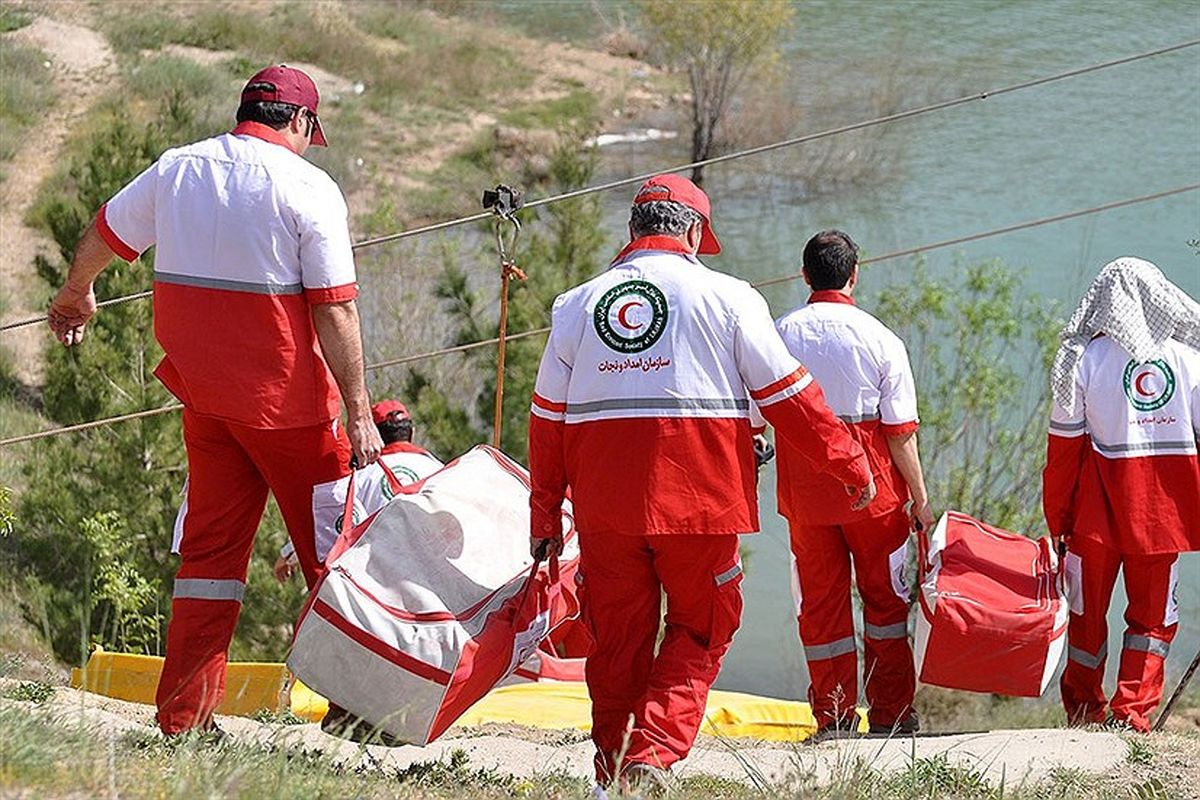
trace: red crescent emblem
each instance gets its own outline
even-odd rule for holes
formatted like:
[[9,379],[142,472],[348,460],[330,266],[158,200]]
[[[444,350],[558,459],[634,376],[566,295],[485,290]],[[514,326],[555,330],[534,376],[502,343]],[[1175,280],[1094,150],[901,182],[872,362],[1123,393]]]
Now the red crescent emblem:
[[1142,384],[1143,380],[1151,376],[1152,373],[1149,371],[1140,373],[1135,380],[1134,385],[1137,392],[1141,395],[1147,397],[1153,396],[1153,391],[1148,391],[1144,389]]
[[630,301],[621,306],[618,312],[617,318],[620,324],[627,329],[634,330],[643,327],[644,323],[632,324],[626,319],[626,315],[629,309],[633,307],[641,307],[642,303],[638,301]]

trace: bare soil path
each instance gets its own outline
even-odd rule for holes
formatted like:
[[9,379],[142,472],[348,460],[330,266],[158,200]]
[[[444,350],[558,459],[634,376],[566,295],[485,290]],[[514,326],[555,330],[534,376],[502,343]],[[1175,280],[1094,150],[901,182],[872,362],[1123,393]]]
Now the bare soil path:
[[[6,300],[5,323],[41,314],[40,301],[44,295],[33,269],[34,256],[41,251],[52,255],[55,244],[44,234],[28,227],[23,220],[37,195],[38,187],[55,167],[62,146],[73,125],[117,77],[117,66],[110,46],[102,35],[82,25],[38,15],[30,25],[4,35],[5,40],[35,46],[44,52],[51,65],[58,102],[54,110],[43,117],[6,169],[7,179],[0,186],[0,295]],[[30,387],[40,384],[43,367],[41,352],[48,332],[40,325],[6,332],[2,344],[10,352],[18,380]]]

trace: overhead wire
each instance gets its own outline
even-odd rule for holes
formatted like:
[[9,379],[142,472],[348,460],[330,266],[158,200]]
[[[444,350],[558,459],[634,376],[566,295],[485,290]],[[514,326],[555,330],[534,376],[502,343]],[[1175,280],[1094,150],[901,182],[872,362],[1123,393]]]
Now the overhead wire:
[[[1200,45],[1200,38],[1061,72],[933,103],[814,133],[803,135],[702,160],[608,182],[526,202],[525,208],[533,208],[640,183],[657,174],[672,173],[726,162],[918,116],[1027,89],[1158,56]],[[489,219],[494,215],[487,211],[364,240],[351,245],[353,249],[362,249]],[[42,316],[0,325],[0,333],[45,322],[48,317]],[[98,307],[109,306],[149,297],[151,291],[104,300]]]
[[[923,253],[1067,220],[1152,201],[1200,189],[1200,182],[1149,194],[1039,218],[927,244],[888,252],[877,256],[862,259],[861,266]],[[126,421],[154,416],[181,410],[183,405],[173,404],[168,406],[62,427],[52,428],[0,440],[0,448],[7,446],[86,430]],[[499,344],[499,337],[466,343],[368,364],[365,369],[369,371],[465,352]],[[800,279],[800,274],[792,273],[752,283],[755,288],[763,288]],[[541,327],[507,335],[509,341],[547,334],[551,328]]]

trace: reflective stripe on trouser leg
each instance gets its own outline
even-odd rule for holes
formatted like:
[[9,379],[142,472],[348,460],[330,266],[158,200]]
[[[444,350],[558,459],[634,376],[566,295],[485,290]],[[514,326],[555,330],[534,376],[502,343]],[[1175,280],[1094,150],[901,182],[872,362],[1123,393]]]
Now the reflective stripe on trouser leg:
[[851,574],[850,551],[842,525],[805,525],[792,522],[789,526],[791,549],[797,566],[796,580],[803,602],[798,618],[799,633],[807,663],[810,681],[808,697],[817,725],[825,725],[852,714],[858,700],[858,664],[851,603]]
[[1096,653],[1089,653],[1079,647],[1071,646],[1068,649],[1068,660],[1090,670],[1094,670],[1101,669],[1106,659],[1108,651],[1107,643],[1104,643]]
[[885,625],[879,626],[868,623],[864,623],[864,637],[871,640],[880,641],[892,639],[905,639],[908,635],[907,622],[899,622],[889,625]]
[[245,578],[256,532],[269,493],[265,480],[227,422],[185,409],[183,417],[184,439],[187,448],[189,476],[188,508],[180,548],[181,561],[177,576],[165,652],[166,656],[156,695],[158,723],[165,733],[172,734],[194,727],[207,727],[224,693],[226,653],[241,609]]
[[626,765],[640,763],[666,768],[687,757],[703,721],[708,693],[740,623],[742,607],[738,537],[732,534],[695,535],[645,536],[653,555],[654,569],[666,596],[665,632],[650,672],[644,693],[637,701],[625,759]]
[[1165,661],[1177,629],[1171,601],[1177,556],[1173,554],[1155,556],[1128,555],[1122,560],[1128,603],[1125,614],[1127,628],[1125,632],[1116,689],[1110,704],[1113,716],[1142,731],[1150,730],[1152,713],[1162,699],[1165,679]]
[[854,636],[850,636],[825,644],[804,646],[804,653],[808,661],[819,661],[832,659],[842,655],[856,653],[856,641]]
[[239,603],[243,600],[245,589],[245,583],[239,580],[230,579],[175,578],[173,597],[177,599],[198,599],[234,601]]
[[909,540],[909,519],[901,508],[890,513],[846,524],[843,528],[854,562],[855,579],[863,605],[863,645],[862,678],[870,725],[889,728],[912,715],[916,680],[912,650],[908,634],[907,544]]
[[1069,542],[1071,560],[1077,567],[1077,583],[1072,589],[1075,605],[1082,613],[1071,612],[1068,622],[1068,656],[1060,681],[1061,697],[1068,724],[1101,723],[1107,716],[1107,698],[1103,685],[1108,647],[1108,630],[1107,615],[1114,587],[1121,565],[1121,558],[1118,553],[1090,540],[1076,537]]

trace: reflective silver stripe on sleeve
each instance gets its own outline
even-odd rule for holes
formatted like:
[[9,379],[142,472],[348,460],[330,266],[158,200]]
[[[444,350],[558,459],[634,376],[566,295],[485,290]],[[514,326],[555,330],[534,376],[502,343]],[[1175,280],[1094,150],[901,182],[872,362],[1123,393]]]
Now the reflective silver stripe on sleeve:
[[196,599],[242,601],[245,590],[245,584],[241,581],[230,579],[217,579],[175,578],[173,596],[177,599]]
[[1149,653],[1165,659],[1169,652],[1170,647],[1169,643],[1159,639],[1135,634],[1125,634],[1123,644],[1124,649]]
[[815,661],[831,659],[842,655],[856,653],[855,637],[851,636],[827,644],[819,645],[805,645],[804,650],[806,658],[811,661]]
[[303,287],[301,283],[285,284],[262,282],[247,282],[224,279],[185,275],[155,271],[153,280],[164,283],[192,287],[236,291],[255,294],[274,295],[298,295],[303,293]]
[[646,411],[661,410],[749,410],[749,400],[745,398],[706,398],[663,397],[659,398],[616,398],[579,403],[567,403],[567,414],[581,414],[615,410],[642,410]]
[[716,586],[720,587],[736,578],[738,575],[742,574],[742,568],[740,564],[735,564],[734,566],[716,575],[714,578]]
[[1068,660],[1073,661],[1088,669],[1097,669],[1104,661],[1107,655],[1107,644],[1105,642],[1095,654],[1091,654],[1079,648],[1072,646],[1068,648]]
[[1076,432],[1086,430],[1086,420],[1081,420],[1077,422],[1061,422],[1050,420],[1049,427],[1050,431],[1071,432]]
[[908,633],[907,628],[907,623],[902,622],[892,624],[883,626],[878,626],[867,623],[864,624],[864,637],[877,641],[891,639],[902,639],[907,638]]
[[840,420],[849,424],[878,420],[880,419],[880,414],[877,412],[859,415],[837,415]]
[[1094,448],[1102,454],[1114,454],[1134,452],[1145,452],[1152,453],[1157,452],[1183,454],[1194,454],[1197,450],[1196,441],[1125,443],[1112,445],[1101,443],[1093,439],[1092,443]]

